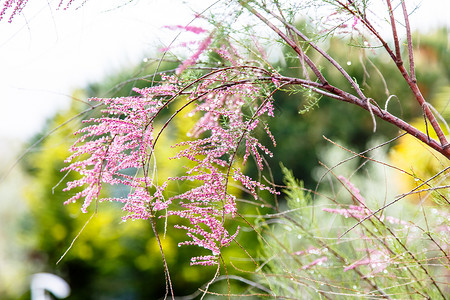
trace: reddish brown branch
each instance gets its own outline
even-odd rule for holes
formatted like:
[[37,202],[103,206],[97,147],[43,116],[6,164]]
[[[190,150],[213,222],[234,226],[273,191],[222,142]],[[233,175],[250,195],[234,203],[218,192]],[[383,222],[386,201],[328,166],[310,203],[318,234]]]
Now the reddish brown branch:
[[300,85],[306,88],[312,88],[316,91],[318,90],[325,91],[335,96],[331,98],[354,104],[370,112],[374,115],[385,121],[390,123],[403,130],[443,155],[450,160],[450,148],[442,146],[441,144],[405,121],[393,115],[386,110],[381,109],[379,106],[375,105],[370,101],[363,100],[353,95],[327,83],[326,85],[322,85],[319,83],[296,78],[284,77],[275,78],[281,82],[288,82],[292,84]]
[[317,67],[312,61],[295,42],[288,38],[289,37],[285,34],[277,27],[267,19],[263,16],[256,10],[245,2],[240,1],[241,5],[250,11],[251,13],[257,17],[270,28],[282,38],[299,56],[299,57],[303,58],[308,65],[321,83],[323,84],[327,84],[327,81]]
[[390,0],[386,0],[387,3],[391,26],[393,35],[395,50],[396,58],[395,62],[398,66],[403,64],[401,57],[400,43],[399,42],[398,35],[396,27],[396,23],[392,7],[391,2]]
[[410,76],[413,83],[416,83],[415,68],[414,64],[413,47],[411,34],[411,30],[409,20],[408,14],[405,1],[401,1],[405,23],[407,40],[408,50],[409,65],[410,71]]
[[[417,85],[414,71],[413,48],[411,37],[409,21],[407,14],[406,7],[403,8],[404,13],[408,44],[409,61],[410,67],[413,71],[409,75],[406,69],[401,58],[400,45],[395,23],[395,18],[394,18],[390,0],[387,0],[388,9],[391,21],[396,54],[392,50],[387,43],[375,29],[366,18],[362,18],[361,20],[364,25],[379,41],[395,63],[400,72],[409,86],[419,104],[424,110],[425,115],[431,124],[438,137],[440,143],[446,154],[447,158],[450,153],[450,146],[438,122],[428,106]],[[351,14],[357,17],[360,17],[344,3],[337,1],[341,6]],[[403,0],[401,5],[405,5]]]
[[266,11],[281,21],[285,26],[291,30],[315,50],[320,54],[327,60],[339,71],[355,90],[361,99],[365,99],[365,96],[357,84],[345,70],[343,67],[322,49],[317,45],[310,40],[306,35],[299,31],[296,27],[291,24],[287,23],[286,21],[269,11]]
[[358,97],[344,91],[329,84],[326,79],[317,67],[305,53],[299,48],[297,44],[272,23],[252,7],[242,0],[241,5],[247,9],[281,37],[300,57],[304,59],[308,65],[320,81],[320,83],[312,82],[308,80],[289,79],[296,83],[325,95],[325,91],[329,94],[336,95],[332,98],[355,104],[384,120],[400,128],[450,159],[450,146],[438,122],[429,107],[416,83],[414,72],[414,64],[412,52],[412,44],[409,23],[407,15],[406,7],[403,7],[407,28],[409,57],[410,61],[411,77],[406,70],[401,57],[400,45],[394,16],[390,0],[386,0],[389,12],[395,47],[395,54],[386,42],[365,17],[358,11],[353,10],[346,4],[339,1],[335,1],[342,7],[356,17],[360,18],[365,27],[381,42],[384,48],[392,58],[420,105],[423,109],[426,116],[436,133],[440,143],[437,142],[408,123],[373,104],[369,102],[352,78],[345,71],[332,57],[311,41],[293,25],[264,8],[266,11],[279,20],[290,30],[294,32],[332,64],[347,80],[357,92]]

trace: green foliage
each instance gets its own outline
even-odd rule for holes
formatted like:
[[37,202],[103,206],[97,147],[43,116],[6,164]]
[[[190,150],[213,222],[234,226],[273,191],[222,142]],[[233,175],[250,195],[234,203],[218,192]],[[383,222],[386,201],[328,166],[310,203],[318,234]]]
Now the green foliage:
[[308,195],[305,191],[303,182],[294,177],[293,172],[286,168],[281,162],[280,166],[282,172],[284,176],[284,180],[286,187],[283,192],[286,196],[287,200],[287,204],[290,209],[299,209],[306,206],[311,202],[311,198],[309,192]]
[[[264,237],[262,258],[264,262],[261,273],[254,274],[260,283],[268,287],[274,296],[290,299],[320,299],[324,298],[343,299],[350,297],[371,297],[378,293],[385,293],[386,297],[401,299],[407,298],[418,299],[425,297],[440,298],[442,294],[437,290],[434,280],[444,275],[449,264],[448,260],[445,256],[449,234],[446,230],[442,231],[442,219],[438,220],[432,217],[439,214],[435,208],[424,207],[422,216],[415,215],[415,207],[404,202],[400,211],[386,211],[377,217],[372,217],[349,232],[342,236],[345,231],[357,222],[359,218],[343,213],[352,211],[352,207],[348,204],[350,198],[358,197],[359,191],[350,185],[334,178],[332,182],[333,188],[328,191],[322,187],[315,195],[314,205],[309,204],[310,193],[306,194],[301,183],[293,177],[292,172],[282,166],[286,184],[285,193],[287,200],[287,209],[275,219],[261,221],[260,227]],[[375,211],[382,202],[379,192],[373,195],[366,195],[366,208]],[[446,285],[439,278],[437,284],[445,293]],[[429,228],[434,233],[424,232],[422,226]],[[341,213],[333,213],[325,209],[335,209]],[[357,181],[360,175],[353,176],[351,181]],[[393,217],[392,213],[396,214],[400,219]],[[423,216],[428,220],[425,226]],[[445,211],[446,205],[440,207]]]

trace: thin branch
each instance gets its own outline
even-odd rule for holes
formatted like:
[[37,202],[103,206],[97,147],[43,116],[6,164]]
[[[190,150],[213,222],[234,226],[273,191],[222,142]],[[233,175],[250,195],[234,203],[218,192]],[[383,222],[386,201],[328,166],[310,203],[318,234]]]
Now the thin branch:
[[413,83],[416,83],[415,68],[414,64],[413,47],[411,33],[411,29],[407,10],[405,0],[401,1],[403,13],[405,21],[406,33],[407,37],[408,53],[409,62],[410,74],[411,79]]
[[370,109],[373,114],[383,120],[388,122],[405,131],[412,136],[426,144],[443,155],[450,160],[450,147],[443,147],[439,143],[405,121],[384,110],[368,101],[364,101],[359,98],[336,87],[331,85],[323,86],[316,82],[308,82],[308,81],[296,78],[283,77],[277,79],[282,82],[285,80],[290,82],[290,84],[296,84],[313,87],[319,89],[324,89],[330,93],[340,96],[334,98],[342,101],[352,103],[370,112]]
[[[387,0],[389,11],[391,18],[391,24],[393,31],[396,55],[392,50],[387,43],[370,23],[366,18],[362,18],[361,21],[372,34],[379,40],[394,62],[402,75],[409,86],[420,106],[424,108],[425,114],[438,137],[443,151],[439,151],[442,153],[448,158],[450,158],[450,146],[440,126],[432,112],[426,104],[426,101],[416,83],[411,77],[406,70],[401,59],[399,42],[397,32],[395,25],[395,18],[394,18],[390,0]],[[355,12],[348,7],[348,5],[339,1],[335,1],[338,3],[351,14],[357,17],[359,17]]]
[[396,27],[396,23],[392,8],[391,1],[390,0],[386,0],[387,3],[390,20],[393,36],[395,49],[396,55],[396,59],[395,61],[397,65],[399,65],[403,64],[401,57],[401,53],[398,35]]
[[[319,185],[322,181],[325,176],[332,170],[348,161],[358,157],[364,157],[363,155],[374,150],[384,146],[393,142],[405,135],[407,133],[403,133],[398,136],[397,136],[392,139],[382,143],[376,146],[359,153],[353,153],[355,152],[349,150],[327,138],[323,136],[324,139],[341,148],[353,154],[353,156],[347,158],[334,165],[333,167],[329,168],[327,168],[327,170],[320,178],[316,186],[315,192],[319,191],[318,190]],[[402,172],[406,172],[401,169],[397,169]],[[388,167],[394,168],[396,167],[388,165],[390,166]],[[412,176],[412,174],[406,173],[411,176]]]
[[35,142],[24,151],[22,153],[13,163],[3,175],[0,179],[1,183],[10,173],[17,165],[31,150],[42,142],[52,134],[77,118],[93,110],[102,105],[104,104],[102,103],[95,105],[93,106],[89,104],[87,105],[91,106],[87,109],[81,112],[70,118],[48,132]]
[[241,5],[251,12],[254,15],[281,37],[299,56],[303,58],[311,69],[318,79],[323,85],[327,85],[327,81],[317,67],[311,60],[308,56],[304,54],[303,50],[295,44],[295,42],[290,39],[277,27],[252,7],[245,2],[240,1]]
[[85,228],[94,216],[96,214],[95,211],[85,223],[79,232],[72,241],[68,248],[63,254],[60,258],[56,263],[57,265],[63,259],[70,250],[74,244],[75,242],[81,234]]
[[164,252],[161,240],[156,226],[156,222],[155,217],[151,217],[149,220],[153,231],[157,240],[157,241],[162,258],[164,267],[164,272],[166,284],[166,293],[164,299],[167,299],[167,296],[170,291],[171,298],[174,300],[174,295],[172,283],[168,266]]
[[317,45],[310,40],[306,35],[299,31],[296,27],[282,19],[278,16],[273,13],[274,12],[266,11],[276,18],[282,22],[285,26],[291,30],[307,43],[333,65],[345,78],[356,92],[361,99],[366,99],[365,95],[361,90],[358,85],[345,70],[341,65],[322,49]]

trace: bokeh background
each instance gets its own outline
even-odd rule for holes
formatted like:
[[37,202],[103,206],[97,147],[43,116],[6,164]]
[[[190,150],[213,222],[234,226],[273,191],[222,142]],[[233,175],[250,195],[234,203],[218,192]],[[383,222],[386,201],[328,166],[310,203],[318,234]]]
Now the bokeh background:
[[[149,225],[144,222],[120,223],[121,207],[105,206],[88,225],[61,263],[56,263],[83,227],[90,215],[81,214],[79,206],[62,206],[66,196],[61,190],[72,175],[65,177],[59,172],[74,140],[72,133],[80,127],[81,117],[46,136],[54,129],[86,108],[83,101],[92,96],[128,96],[132,86],[148,86],[149,80],[139,79],[123,84],[130,78],[141,78],[153,73],[158,63],[152,60],[160,54],[159,49],[166,47],[175,39],[186,39],[163,26],[188,24],[195,14],[208,8],[215,1],[162,1],[91,1],[79,7],[75,5],[67,10],[55,10],[57,3],[49,1],[32,1],[12,24],[0,22],[0,103],[3,111],[0,127],[0,299],[29,299],[30,276],[37,272],[49,272],[63,277],[73,289],[70,299],[155,299],[164,295],[165,284],[158,246]],[[309,187],[314,187],[318,178],[317,172],[318,162],[330,159],[329,143],[323,140],[322,135],[359,151],[396,135],[396,129],[381,123],[376,134],[372,134],[372,120],[363,112],[334,102],[320,101],[320,108],[302,116],[298,114],[308,100],[297,94],[276,94],[276,117],[270,125],[279,143],[273,153]],[[418,7],[411,18],[415,31],[417,72],[424,96],[449,120],[450,76],[449,1],[432,0]],[[163,242],[167,250],[166,257],[173,274],[177,295],[189,295],[213,276],[215,270],[189,266],[187,258],[195,255],[196,248],[175,246],[184,238],[180,235],[167,237]],[[360,82],[373,78],[365,91],[374,99],[386,99],[384,84],[373,67],[367,69],[368,74],[362,74],[358,66],[359,58],[342,51],[345,41],[334,39],[329,50],[343,62],[348,62],[348,72]],[[434,170],[422,148],[409,139],[402,139],[386,154],[401,164],[400,157],[407,157],[403,167],[408,168],[408,162],[414,160],[431,174]],[[295,75],[298,70],[288,60],[278,61],[276,57],[272,63],[285,74]],[[372,57],[380,72],[396,74],[393,65],[386,63],[385,57]],[[404,106],[400,113],[406,118],[422,122],[418,107]],[[390,86],[390,92],[400,98],[409,97],[406,86]],[[273,167],[275,181],[282,184],[283,178],[278,165]],[[257,245],[256,237],[244,231],[240,238]],[[165,172],[175,172],[180,166],[175,163],[165,166]],[[231,247],[226,255],[239,258],[239,250]],[[177,66],[177,61],[162,64],[162,68],[169,70]],[[168,138],[161,143],[169,145],[172,141]],[[112,190],[106,192],[118,194],[122,191]]]

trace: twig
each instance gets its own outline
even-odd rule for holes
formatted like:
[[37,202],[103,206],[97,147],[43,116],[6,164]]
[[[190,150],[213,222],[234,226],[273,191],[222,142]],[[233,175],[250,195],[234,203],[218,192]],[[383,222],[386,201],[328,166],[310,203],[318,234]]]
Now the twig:
[[323,85],[327,85],[327,81],[322,74],[319,69],[303,51],[300,47],[295,44],[295,42],[288,38],[283,32],[267,19],[252,7],[245,2],[241,1],[240,0],[240,4],[248,10],[276,33],[297,53],[300,57],[304,59],[318,79]]
[[387,3],[390,20],[393,36],[395,49],[396,59],[395,61],[397,65],[401,65],[403,63],[401,57],[401,53],[398,35],[396,27],[396,23],[392,8],[391,1],[390,0],[386,0]]
[[[420,106],[424,108],[425,114],[438,137],[440,144],[441,151],[440,152],[450,159],[450,146],[440,126],[435,117],[427,105],[423,106],[426,102],[422,94],[415,81],[411,77],[406,70],[401,59],[400,55],[399,42],[392,9],[390,6],[391,1],[387,0],[391,20],[391,24],[394,36],[394,41],[397,55],[395,54],[380,34],[370,23],[366,18],[362,18],[361,21],[366,27],[380,42],[395,63],[400,72],[409,86]],[[352,15],[358,17],[358,16],[353,10],[348,7],[348,5],[337,0],[336,2],[338,3]]]
[[413,83],[416,83],[415,69],[414,62],[413,51],[413,47],[411,35],[411,30],[409,22],[408,12],[407,12],[405,0],[401,0],[402,8],[405,21],[406,33],[407,37],[408,51],[409,64],[410,72],[410,76]]
[[341,65],[322,49],[317,45],[310,40],[306,35],[299,31],[296,27],[291,24],[287,23],[287,22],[276,15],[272,12],[266,11],[279,20],[288,28],[294,32],[309,45],[320,54],[334,66],[344,77],[348,81],[352,87],[357,93],[362,100],[366,98],[364,94],[361,90],[358,85],[345,70]]
[[60,258],[56,263],[57,265],[63,259],[72,247],[85,228],[96,213],[94,212],[91,216],[85,223],[79,232],[72,241],[68,248],[63,254]]

